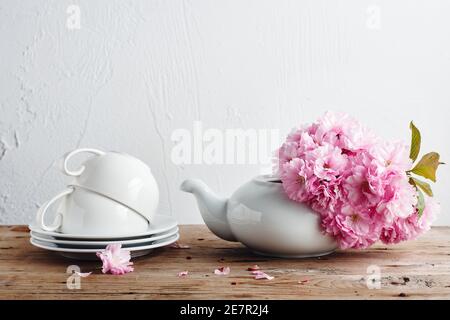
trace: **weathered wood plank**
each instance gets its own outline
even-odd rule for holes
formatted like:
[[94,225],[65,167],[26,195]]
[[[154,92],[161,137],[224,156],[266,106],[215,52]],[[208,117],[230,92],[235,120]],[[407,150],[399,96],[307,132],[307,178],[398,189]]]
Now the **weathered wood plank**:
[[[418,240],[393,246],[377,245],[367,251],[339,251],[326,257],[305,259],[276,259],[255,255],[237,243],[222,241],[210,233],[203,225],[180,226],[181,232],[180,243],[191,245],[190,249],[162,248],[148,256],[135,259],[135,272],[120,276],[103,275],[100,270],[100,263],[95,261],[73,261],[31,246],[27,228],[23,226],[0,226],[0,299],[356,299],[450,299],[450,227],[436,227]],[[67,276],[66,269],[71,264],[78,264],[83,272],[95,270],[91,276],[81,279],[81,290],[69,290],[66,285]],[[368,289],[367,284],[368,266],[379,266],[381,289]],[[273,280],[255,280],[246,269],[256,263],[268,274],[275,276]],[[214,268],[223,265],[231,266],[231,273],[227,276],[213,275]],[[189,269],[189,275],[184,278],[177,277],[177,272]]]

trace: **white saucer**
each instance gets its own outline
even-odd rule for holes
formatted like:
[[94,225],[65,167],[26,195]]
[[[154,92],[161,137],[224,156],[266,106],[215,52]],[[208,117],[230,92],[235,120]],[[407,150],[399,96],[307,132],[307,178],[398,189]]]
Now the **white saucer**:
[[34,232],[47,236],[55,237],[59,239],[83,239],[102,240],[106,240],[131,239],[153,235],[159,233],[165,232],[177,226],[177,221],[172,217],[166,215],[158,214],[154,218],[152,223],[149,227],[147,231],[143,232],[144,233],[131,234],[120,236],[111,237],[91,235],[86,235],[66,234],[58,232],[52,232],[43,230],[34,222],[29,225],[29,229]]
[[32,231],[30,233],[31,237],[41,242],[58,244],[63,245],[67,245],[72,247],[77,245],[79,248],[86,247],[90,247],[103,248],[107,245],[113,243],[120,243],[125,246],[125,245],[130,246],[137,244],[141,244],[151,242],[168,238],[172,236],[178,232],[178,227],[175,227],[166,232],[146,237],[128,240],[97,241],[77,240],[63,240],[48,236]]
[[[95,253],[81,253],[61,252],[55,252],[58,254],[66,258],[75,260],[79,260],[98,261],[99,259]],[[143,256],[147,255],[153,252],[154,249],[148,249],[146,250],[139,250],[131,252],[130,253],[132,259]]]
[[[35,246],[44,249],[51,251],[61,252],[68,253],[96,253],[102,249],[88,248],[90,249],[84,248],[67,248],[57,244],[50,243],[44,242],[31,238],[30,239],[30,243]],[[179,236],[178,233],[166,239],[160,240],[148,245],[144,245],[125,248],[131,252],[139,251],[157,248],[162,247],[169,245],[178,240]]]

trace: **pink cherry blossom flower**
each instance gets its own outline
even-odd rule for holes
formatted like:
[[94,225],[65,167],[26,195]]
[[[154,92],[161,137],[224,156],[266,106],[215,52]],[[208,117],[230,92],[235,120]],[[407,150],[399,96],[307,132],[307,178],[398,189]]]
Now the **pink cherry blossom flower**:
[[384,243],[395,243],[414,238],[428,229],[439,207],[431,199],[427,199],[425,210],[419,219],[417,212],[417,191],[410,183],[406,172],[412,165],[407,148],[403,143],[387,141],[377,136],[370,130],[346,114],[327,112],[315,122],[292,131],[278,151],[278,163],[274,173],[280,177],[284,191],[290,199],[308,205],[320,215],[322,228],[325,233],[334,237],[342,249],[351,248],[364,249],[381,239]]
[[429,230],[437,215],[440,211],[440,205],[432,198],[425,196],[425,208],[420,218],[415,212],[406,218],[401,218],[399,217],[394,220],[393,224],[384,228],[381,233],[381,241],[387,244],[396,243],[417,238],[421,234]]
[[214,274],[219,275],[228,275],[230,272],[230,268],[228,267],[220,267],[214,270]]
[[308,201],[312,196],[308,191],[307,183],[309,178],[312,177],[312,170],[306,167],[306,163],[304,160],[296,158],[284,164],[282,168],[281,179],[283,183],[283,187],[289,198],[296,201],[303,202]]
[[250,272],[255,276],[253,277],[257,280],[264,279],[270,280],[274,279],[274,277],[269,275],[262,271],[258,270]]
[[316,123],[311,126],[310,131],[314,133],[315,141],[320,144],[328,143],[339,147],[339,148],[351,151],[357,151],[361,149],[365,149],[373,144],[377,139],[376,135],[370,130],[355,119],[344,113],[326,112],[323,116],[318,119]]
[[171,247],[169,248],[182,249],[188,249],[192,248],[188,245],[179,243],[177,240],[176,242],[175,242],[169,246]]
[[85,278],[91,275],[93,273],[91,272],[84,273],[80,272],[76,272],[74,273],[80,277]]
[[366,248],[378,240],[378,232],[379,227],[376,220],[371,218],[371,214],[368,212],[360,211],[349,205],[343,205],[338,214],[333,217],[334,221],[327,226],[329,220],[325,219],[323,221],[326,230],[328,226],[334,227],[331,232],[340,243],[340,247],[343,249],[350,248]]
[[96,254],[102,261],[103,265],[102,268],[102,272],[105,273],[109,272],[114,275],[122,275],[129,272],[131,272],[135,269],[132,267],[133,263],[129,261],[131,258],[130,251],[121,249],[121,244],[116,243],[114,244],[109,244],[105,250],[101,251]]
[[182,271],[177,273],[178,277],[184,277],[188,275],[190,273],[187,271]]
[[406,171],[410,169],[412,165],[412,161],[409,157],[409,151],[407,146],[401,142],[390,142],[385,141],[375,146],[371,151],[375,158],[379,162],[381,166],[386,168],[386,170],[401,171]]
[[344,154],[340,148],[333,146],[329,144],[319,146],[304,157],[315,164],[312,168],[314,175],[318,178],[322,180],[331,181],[338,179],[342,174],[347,167],[348,157]]

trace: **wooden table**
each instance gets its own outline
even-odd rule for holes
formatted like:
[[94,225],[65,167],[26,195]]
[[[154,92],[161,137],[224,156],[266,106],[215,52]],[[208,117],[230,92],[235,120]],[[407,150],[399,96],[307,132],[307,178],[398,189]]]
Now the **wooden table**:
[[[220,240],[201,225],[181,226],[180,243],[190,245],[191,249],[162,248],[148,256],[135,259],[135,271],[122,276],[103,275],[98,261],[73,261],[30,245],[28,231],[25,226],[0,226],[0,299],[356,299],[450,299],[450,227],[436,227],[416,241],[388,247],[379,244],[366,251],[341,251],[325,257],[293,260],[269,258],[255,255],[239,244]],[[94,271],[88,278],[81,278],[81,289],[68,289],[66,283],[67,278],[66,267],[78,264],[83,272]],[[247,269],[256,263],[268,274],[274,276],[274,280],[255,280]],[[232,272],[227,276],[220,276],[212,273],[217,266],[229,266]],[[176,273],[185,270],[189,271],[188,277],[179,278]],[[381,280],[377,283],[377,276],[370,276],[379,267]],[[381,289],[368,289],[367,282],[372,283],[371,288],[380,283]]]

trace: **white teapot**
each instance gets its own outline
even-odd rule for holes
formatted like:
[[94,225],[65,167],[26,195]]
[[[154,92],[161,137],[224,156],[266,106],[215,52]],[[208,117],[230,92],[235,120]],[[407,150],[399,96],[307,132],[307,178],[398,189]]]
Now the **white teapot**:
[[230,241],[239,241],[258,254],[281,257],[306,257],[326,255],[334,251],[337,247],[336,241],[331,237],[322,233],[320,229],[320,220],[319,215],[306,205],[291,200],[287,197],[279,180],[274,177],[265,175],[256,177],[242,186],[228,199],[218,197],[202,182],[198,180],[187,180],[182,183],[181,190],[195,194],[203,219],[210,230],[220,238]]

